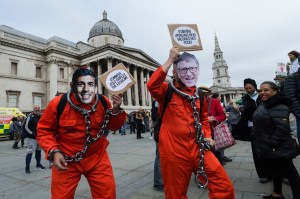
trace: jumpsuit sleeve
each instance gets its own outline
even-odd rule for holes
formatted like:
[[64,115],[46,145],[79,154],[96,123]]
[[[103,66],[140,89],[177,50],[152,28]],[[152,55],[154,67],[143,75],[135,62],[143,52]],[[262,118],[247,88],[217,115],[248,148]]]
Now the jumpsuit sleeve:
[[57,115],[57,105],[58,101],[56,100],[60,97],[57,97],[50,101],[47,107],[44,111],[42,116],[38,123],[37,128],[37,138],[36,136],[37,141],[40,146],[45,152],[45,158],[48,159],[48,155],[51,149],[52,150],[58,149],[58,144],[56,140],[57,128],[56,113]]
[[210,126],[208,120],[208,108],[207,101],[204,97],[204,100],[202,104],[202,109],[200,118],[200,122],[202,126],[202,130],[205,138],[212,138],[211,133]]
[[[116,115],[110,115],[110,119],[107,127],[108,127],[109,130],[114,131],[115,131],[121,128],[122,124],[123,125],[127,115],[125,111],[122,111],[120,114]],[[109,100],[105,95],[104,97],[107,103],[107,106],[108,110],[112,108],[112,106]]]
[[[147,84],[148,91],[149,91],[151,95],[159,104],[159,105],[164,104],[165,96],[167,91],[168,85],[167,81],[166,83],[165,80],[167,75],[168,74],[163,71],[161,65],[151,76]],[[161,112],[161,106],[159,106],[159,112]]]

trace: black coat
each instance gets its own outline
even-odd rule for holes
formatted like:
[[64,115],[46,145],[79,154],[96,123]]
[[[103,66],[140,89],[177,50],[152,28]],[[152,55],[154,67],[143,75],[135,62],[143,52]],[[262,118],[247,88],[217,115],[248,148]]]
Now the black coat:
[[290,99],[280,94],[277,94],[266,101],[257,109],[253,116],[253,120],[254,124],[253,129],[253,140],[255,148],[259,158],[268,159],[286,158],[290,158],[294,157],[294,153],[290,128],[289,121],[289,106],[291,103]]
[[294,115],[298,118],[300,118],[300,69],[298,69],[298,72],[292,74],[286,77],[286,78],[284,81],[284,89],[283,89],[286,96],[290,98],[292,101],[293,102],[291,108]]

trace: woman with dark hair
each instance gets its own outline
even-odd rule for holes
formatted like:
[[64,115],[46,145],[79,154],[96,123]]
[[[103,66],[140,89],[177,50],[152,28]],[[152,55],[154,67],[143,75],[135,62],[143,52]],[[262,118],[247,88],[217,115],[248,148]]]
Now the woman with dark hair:
[[266,183],[270,181],[271,181],[271,177],[270,170],[267,166],[265,161],[262,159],[258,158],[255,146],[254,145],[253,141],[250,135],[252,131],[253,127],[253,115],[257,108],[261,105],[262,101],[260,96],[259,96],[256,82],[252,79],[248,78],[244,80],[244,88],[246,92],[246,94],[242,97],[242,101],[241,118],[238,123],[238,127],[239,131],[240,132],[242,137],[241,139],[244,141],[251,141],[251,146],[254,163],[259,180],[260,183]]
[[266,81],[260,85],[260,96],[263,103],[256,111],[253,116],[253,142],[259,159],[264,159],[271,171],[271,175],[273,180],[273,191],[271,195],[262,197],[266,199],[284,199],[282,192],[282,187],[283,177],[286,176],[289,180],[294,199],[300,199],[300,178],[292,160],[295,156],[292,142],[292,138],[290,134],[289,115],[289,107],[291,104],[291,100],[279,92],[279,88],[274,82]]

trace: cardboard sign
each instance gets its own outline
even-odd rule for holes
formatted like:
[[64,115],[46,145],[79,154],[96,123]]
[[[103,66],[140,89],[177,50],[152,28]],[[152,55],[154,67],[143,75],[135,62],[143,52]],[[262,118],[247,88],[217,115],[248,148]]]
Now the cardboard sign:
[[120,63],[100,76],[98,77],[100,81],[110,93],[118,94],[119,93],[123,93],[127,90],[134,84],[136,83],[135,79],[134,79],[125,66],[121,63]]
[[179,51],[192,51],[203,50],[198,29],[196,24],[168,24],[168,26],[173,46],[179,47]]

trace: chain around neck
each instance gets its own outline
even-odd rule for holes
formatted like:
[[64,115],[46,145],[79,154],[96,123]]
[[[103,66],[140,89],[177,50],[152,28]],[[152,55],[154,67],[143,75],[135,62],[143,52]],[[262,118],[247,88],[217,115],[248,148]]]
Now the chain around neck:
[[81,108],[77,106],[72,102],[70,97],[71,93],[71,90],[69,90],[67,94],[67,99],[71,107],[80,112],[84,115],[88,114],[86,113],[95,112],[97,110],[96,107],[97,104],[99,100],[98,94],[94,95],[96,96],[96,99],[93,105],[92,106],[91,110],[87,110],[83,108]]

